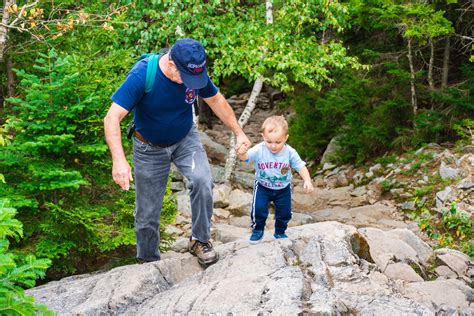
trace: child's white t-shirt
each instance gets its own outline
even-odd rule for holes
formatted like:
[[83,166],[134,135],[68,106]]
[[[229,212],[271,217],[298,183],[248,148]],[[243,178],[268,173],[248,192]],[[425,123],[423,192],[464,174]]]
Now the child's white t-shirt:
[[279,153],[275,154],[268,149],[264,142],[262,142],[252,147],[248,152],[248,158],[247,163],[253,162],[256,171],[255,174],[256,180],[265,187],[278,190],[286,187],[291,183],[292,175],[291,168],[292,168],[299,172],[306,164],[300,157],[294,148],[287,144],[284,147]]

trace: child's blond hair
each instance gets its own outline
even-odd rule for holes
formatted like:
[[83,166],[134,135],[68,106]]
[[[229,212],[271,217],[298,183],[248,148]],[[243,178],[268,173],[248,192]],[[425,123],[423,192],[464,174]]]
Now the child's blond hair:
[[288,135],[288,124],[284,117],[282,116],[271,116],[266,119],[263,123],[260,129],[261,133],[267,132],[268,133],[273,133],[280,132],[285,135]]

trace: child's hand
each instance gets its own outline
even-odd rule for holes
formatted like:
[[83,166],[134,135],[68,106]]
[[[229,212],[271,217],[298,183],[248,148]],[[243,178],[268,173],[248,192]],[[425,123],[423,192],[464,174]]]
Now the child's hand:
[[243,155],[247,153],[249,149],[249,146],[248,145],[244,143],[245,144],[243,144],[238,148],[237,153],[239,155]]
[[304,181],[304,185],[303,186],[306,192],[306,193],[310,193],[314,191],[314,188],[311,181]]

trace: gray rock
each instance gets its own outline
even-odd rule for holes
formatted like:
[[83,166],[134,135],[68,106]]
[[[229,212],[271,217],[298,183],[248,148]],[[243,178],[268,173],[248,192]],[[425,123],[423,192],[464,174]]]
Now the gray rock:
[[439,255],[446,254],[450,254],[456,256],[460,258],[465,262],[468,263],[468,261],[471,265],[473,264],[471,258],[467,255],[457,250],[452,249],[448,248],[438,248],[440,249],[436,249],[434,252],[437,256]]
[[369,171],[375,173],[379,172],[382,168],[382,165],[379,163],[369,168]]
[[191,206],[189,194],[186,192],[181,192],[177,194],[175,194],[177,205],[178,212],[183,215],[189,217],[192,215]]
[[401,207],[402,210],[416,210],[416,203],[413,201],[405,201],[407,202],[403,202],[400,207]]
[[[254,179],[255,177],[253,173],[244,172],[240,171],[234,171],[232,175],[232,180],[233,182],[242,186],[249,189],[253,188],[254,184]],[[215,183],[223,183],[224,181],[224,167],[213,165],[211,165],[211,169],[212,177]]]
[[413,249],[414,249],[417,254],[420,263],[428,267],[430,259],[434,256],[434,252],[428,244],[422,240],[410,230],[406,229],[395,229],[390,231],[386,232],[386,235],[402,241],[408,245]]
[[184,178],[177,168],[174,164],[171,164],[171,166],[170,173],[173,181],[183,181],[184,179]]
[[183,182],[179,182],[173,181],[175,182],[171,182],[171,190],[174,192],[184,191],[186,189],[184,184]]
[[218,217],[221,218],[228,219],[230,216],[231,215],[230,212],[221,208],[217,208],[213,210],[213,214]]
[[330,170],[336,168],[336,165],[331,163],[324,163],[323,167],[322,168],[323,171]]
[[245,215],[249,214],[250,207],[252,199],[252,194],[250,194],[238,189],[236,189],[231,192],[229,196],[229,206],[226,208],[234,215]]
[[250,216],[248,215],[246,216],[231,216],[229,219],[229,224],[236,227],[249,228],[251,223],[250,220]]
[[294,212],[293,211],[292,217],[289,223],[289,227],[299,226],[310,223],[314,222],[313,218],[311,215]]
[[351,196],[359,197],[364,195],[367,194],[367,190],[366,186],[359,186],[361,187],[357,187],[351,192],[350,193]]
[[403,280],[409,282],[422,282],[424,281],[422,277],[417,274],[408,264],[402,263],[392,263],[387,266],[387,267],[384,272],[385,275],[392,279],[398,279]]
[[244,228],[223,224],[219,224],[217,225],[216,226],[216,235],[215,240],[217,240],[223,243],[228,243],[239,239],[243,239],[247,240],[250,236],[251,230],[250,228]]
[[[324,165],[332,165],[328,162],[330,162],[334,155],[336,155],[339,150],[340,150],[340,146],[338,143],[338,138],[337,136],[332,138],[322,156],[321,159],[320,163]],[[323,165],[323,170],[327,170],[328,168],[325,169]]]
[[437,192],[436,195],[436,206],[439,210],[441,208],[448,202],[452,199],[453,190],[448,186],[442,191]]
[[165,231],[169,234],[179,235],[183,234],[183,231],[175,226],[173,225],[167,225],[165,229]]
[[446,279],[457,278],[457,274],[448,267],[444,265],[442,265],[435,268],[435,270],[436,274],[442,279]]
[[441,164],[439,172],[442,179],[455,179],[458,175],[459,174],[459,170],[454,168],[447,167],[444,161],[442,161]]
[[370,248],[370,254],[374,261],[381,270],[384,272],[389,263],[400,262],[420,262],[417,252],[409,245],[395,236],[389,234],[379,229],[367,227],[358,230],[365,237]]
[[229,196],[232,189],[231,186],[223,184],[218,184],[220,185],[216,185],[213,189],[213,195],[214,207],[219,208],[224,208],[228,206],[229,204]]
[[402,194],[404,193],[404,189],[402,188],[392,188],[394,189],[390,189],[390,192],[393,196],[398,197]]
[[467,273],[468,265],[466,261],[461,257],[454,254],[447,253],[445,254],[437,254],[437,259],[447,266],[452,270],[457,273],[458,277],[466,274]]
[[176,252],[179,253],[184,253],[188,251],[189,238],[180,238],[176,240],[171,247],[171,250]]
[[474,187],[474,180],[470,178],[464,178],[457,186],[457,188],[461,189],[466,190],[470,189]]
[[444,305],[458,311],[462,311],[468,315],[473,315],[474,311],[474,308],[470,307],[468,299],[471,299],[473,295],[473,291],[462,282],[462,281],[450,279],[451,280],[439,280],[423,282],[407,283],[404,287],[403,295],[423,304],[423,305],[427,306],[434,312],[440,309]]
[[189,224],[191,220],[190,221],[190,217],[186,217],[178,214],[176,217],[175,224],[178,225],[182,225]]
[[401,221],[390,219],[383,218],[383,219],[378,220],[374,226],[382,229],[386,228],[393,229],[406,229],[408,228],[407,224]]
[[402,199],[409,199],[413,197],[413,195],[412,194],[407,192],[403,192],[399,197]]
[[365,260],[363,240],[354,227],[333,222],[325,222],[287,229],[290,239],[282,240],[267,238],[257,245],[250,245],[247,240],[240,239],[216,247],[221,257],[218,262],[204,270],[198,264],[196,258],[188,254],[179,255],[159,262],[121,267],[104,273],[72,277],[27,290],[27,294],[35,297],[37,303],[45,304],[59,315],[150,315],[173,314],[293,314],[304,313],[351,314],[364,315],[385,314],[431,315],[442,308],[464,313],[469,312],[468,301],[472,296],[472,290],[460,283],[415,282],[404,284],[390,279],[377,271],[376,267]]
[[359,171],[357,171],[354,175],[352,179],[353,179],[355,184],[357,185],[357,184],[361,183],[364,177],[364,174]]
[[228,151],[226,147],[220,144],[213,141],[205,132],[199,131],[200,136],[203,146],[206,151],[207,155],[211,160],[219,162],[225,162]]

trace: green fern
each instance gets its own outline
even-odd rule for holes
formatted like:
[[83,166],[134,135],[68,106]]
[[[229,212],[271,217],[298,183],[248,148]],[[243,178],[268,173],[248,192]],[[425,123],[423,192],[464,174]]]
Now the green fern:
[[17,239],[23,236],[22,226],[21,222],[13,218],[16,214],[16,210],[7,206],[7,200],[0,200],[0,314],[15,315],[35,315],[39,314],[48,315],[55,315],[45,305],[35,304],[34,298],[25,294],[24,287],[28,288],[35,286],[35,280],[39,277],[44,277],[46,270],[52,262],[47,259],[36,259],[33,255],[21,256],[17,256],[8,251],[9,245],[8,237],[13,237]]

